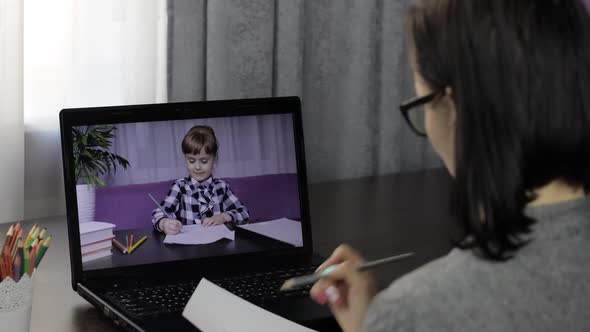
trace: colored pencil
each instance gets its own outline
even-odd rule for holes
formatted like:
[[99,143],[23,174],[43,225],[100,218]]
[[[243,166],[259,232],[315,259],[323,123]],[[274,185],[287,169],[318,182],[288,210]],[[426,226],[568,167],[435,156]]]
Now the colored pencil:
[[11,225],[8,230],[6,234],[5,240],[1,251],[3,253],[5,253],[7,248],[8,248],[10,243],[11,243],[12,237],[14,231],[14,227],[15,226]]
[[33,242],[37,241],[38,243],[37,237],[40,231],[38,226],[33,232],[30,237],[29,241],[26,246],[29,247],[33,244]]
[[6,276],[5,269],[4,258],[1,254],[0,257],[0,278],[3,280]]
[[124,246],[118,241],[114,238],[113,237],[112,241],[115,245],[123,254],[127,254],[128,252],[127,248]]
[[133,234],[130,235],[129,246],[133,246],[133,242],[134,236]]
[[37,252],[37,251],[36,247],[31,247],[31,250],[28,264],[29,272],[29,276],[31,277],[34,271],[34,266],[35,268],[34,262],[35,264],[35,259]]
[[43,228],[43,231],[42,229],[38,236],[39,239],[44,239],[46,234],[47,230],[46,228]]
[[20,221],[8,228],[4,243],[0,243],[0,281],[8,277],[10,277],[17,282],[20,280],[25,273],[32,277],[35,269],[40,263],[46,253],[51,242],[51,236],[48,236],[46,228],[41,229],[38,224],[34,224],[24,237],[26,231],[22,226]]
[[29,274],[29,268],[30,252],[29,248],[25,248],[24,251],[24,272],[25,274]]
[[[15,225],[15,227],[10,226],[9,230],[8,228],[8,233],[10,233],[10,238],[7,238],[5,244],[4,242],[4,246],[8,248],[8,252],[12,252],[12,246],[13,246],[17,236],[18,236],[18,230]],[[11,231],[12,228],[12,233]]]
[[6,251],[4,255],[5,273],[7,277],[10,276],[12,276],[12,263],[10,255],[8,252],[8,248],[6,248]]
[[26,238],[25,239],[24,243],[22,244],[26,247],[29,242],[30,238],[31,238],[32,234],[37,226],[37,224],[35,224],[29,231]]
[[131,247],[129,251],[130,254],[139,246],[147,239],[147,236],[144,236]]
[[24,251],[23,246],[21,241],[17,249],[17,257],[21,258],[20,259],[21,264],[19,270],[19,275],[22,277],[24,273]]
[[50,246],[52,237],[50,236],[48,236],[41,246],[35,260],[35,268],[37,267],[43,258],[49,246]]
[[11,254],[12,259],[14,259],[17,255],[18,247],[22,246],[22,239],[20,238],[18,238],[16,243],[13,248]]
[[13,277],[14,275],[14,281],[18,282],[20,280],[21,274],[21,263],[22,265],[21,258],[18,256],[16,256],[14,262],[14,272]]

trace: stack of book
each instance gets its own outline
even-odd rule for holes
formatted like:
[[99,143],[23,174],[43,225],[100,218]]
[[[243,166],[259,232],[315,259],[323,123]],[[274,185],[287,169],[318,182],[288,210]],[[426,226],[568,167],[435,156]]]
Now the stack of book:
[[112,244],[111,242],[114,237],[113,229],[116,225],[109,223],[92,221],[94,222],[83,222],[79,224],[80,232],[80,238],[82,261],[83,263],[112,255]]

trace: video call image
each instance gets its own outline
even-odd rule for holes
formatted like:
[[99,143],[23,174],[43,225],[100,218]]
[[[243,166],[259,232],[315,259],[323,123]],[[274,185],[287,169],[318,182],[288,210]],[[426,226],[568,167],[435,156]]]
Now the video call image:
[[114,124],[74,127],[72,131],[81,250],[83,270],[91,270],[235,254],[288,249],[303,246],[295,146],[291,114],[266,115]]

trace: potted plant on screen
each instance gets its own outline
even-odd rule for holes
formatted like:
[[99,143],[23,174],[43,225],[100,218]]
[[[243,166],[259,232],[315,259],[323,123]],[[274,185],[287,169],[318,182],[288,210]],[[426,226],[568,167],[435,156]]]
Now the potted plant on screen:
[[101,177],[111,172],[116,172],[118,165],[125,169],[130,165],[127,159],[110,151],[116,127],[109,125],[102,126],[76,127],[72,128],[73,140],[73,151],[75,167],[75,172],[79,222],[94,221],[95,211],[95,190],[97,185],[104,186],[105,183]]

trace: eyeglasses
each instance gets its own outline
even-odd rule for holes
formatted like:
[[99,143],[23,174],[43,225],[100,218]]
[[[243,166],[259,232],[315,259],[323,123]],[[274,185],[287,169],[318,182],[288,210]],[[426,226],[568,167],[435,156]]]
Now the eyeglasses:
[[415,133],[419,136],[426,137],[425,120],[425,111],[423,105],[424,105],[434,100],[442,91],[436,91],[424,96],[411,99],[404,102],[399,106],[400,110],[411,129]]

